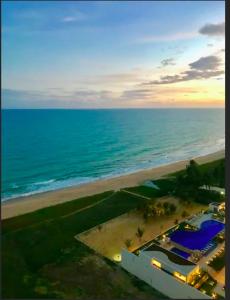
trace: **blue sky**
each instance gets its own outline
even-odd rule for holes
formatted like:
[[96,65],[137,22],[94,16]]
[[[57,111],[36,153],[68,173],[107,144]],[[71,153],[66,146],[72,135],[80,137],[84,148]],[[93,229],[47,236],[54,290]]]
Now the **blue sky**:
[[[223,70],[220,61],[224,56],[224,40],[223,25],[225,21],[224,1],[148,1],[128,2],[115,1],[111,2],[37,1],[3,1],[2,8],[2,64],[3,106],[11,108],[23,108],[62,107],[69,108],[128,107],[200,106],[223,106],[224,101]],[[189,64],[207,56],[218,57],[219,61],[212,65],[214,70],[206,68],[209,73],[201,74],[174,82],[160,82],[161,78],[178,75],[184,79],[183,73],[190,70]],[[207,85],[214,81],[215,93],[206,95]],[[212,27],[203,33],[198,32],[207,24]],[[196,88],[205,93],[194,96]]]

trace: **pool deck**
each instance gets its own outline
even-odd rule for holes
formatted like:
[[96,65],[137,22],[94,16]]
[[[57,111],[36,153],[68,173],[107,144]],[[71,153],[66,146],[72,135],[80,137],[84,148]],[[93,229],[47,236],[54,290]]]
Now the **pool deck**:
[[187,222],[190,223],[192,225],[198,227],[196,228],[201,228],[201,224],[206,221],[214,219],[212,217],[212,213],[208,214],[200,214],[195,216],[190,220]]

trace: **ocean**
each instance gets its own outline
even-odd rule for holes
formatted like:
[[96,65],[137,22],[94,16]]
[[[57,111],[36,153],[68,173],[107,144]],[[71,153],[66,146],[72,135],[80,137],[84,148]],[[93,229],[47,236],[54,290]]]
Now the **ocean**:
[[50,110],[2,110],[2,117],[2,201],[13,198],[86,183],[105,178],[109,178],[182,160],[214,152],[225,148],[225,109],[160,109],[72,110]]

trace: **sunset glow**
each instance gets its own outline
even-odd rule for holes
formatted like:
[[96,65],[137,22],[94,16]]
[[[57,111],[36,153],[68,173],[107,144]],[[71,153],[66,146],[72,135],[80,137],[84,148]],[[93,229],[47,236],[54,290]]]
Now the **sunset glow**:
[[35,2],[9,2],[3,2],[2,51],[2,67],[3,107],[8,108],[87,108],[186,107],[225,107],[225,80],[224,75],[225,39],[224,1],[193,1],[113,2]]

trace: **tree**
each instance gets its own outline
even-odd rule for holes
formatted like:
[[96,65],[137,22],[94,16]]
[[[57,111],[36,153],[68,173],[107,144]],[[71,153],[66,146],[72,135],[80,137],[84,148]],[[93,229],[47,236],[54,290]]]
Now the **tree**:
[[225,185],[225,163],[223,159],[220,163],[219,170],[219,181],[218,183],[220,187],[224,187]]
[[176,210],[176,205],[172,203],[169,204],[169,208],[168,208],[170,213],[173,214]]
[[130,248],[132,244],[132,240],[130,239],[126,239],[125,242],[125,244],[128,250]]
[[187,217],[189,215],[187,211],[184,210],[182,213],[181,217],[182,215],[182,219],[183,218]]
[[144,229],[139,227],[137,229],[136,235],[139,239],[140,241],[144,233]]
[[210,190],[210,187],[212,183],[212,178],[211,174],[206,172],[207,173],[204,173],[202,180],[203,180],[203,184]]
[[155,205],[159,208],[163,207],[161,206],[163,205],[159,202]]
[[164,209],[167,210],[169,206],[169,203],[168,202],[164,202],[163,205]]
[[157,209],[154,207],[152,207],[150,211],[150,215],[152,216],[156,216],[157,214]]
[[201,174],[198,165],[194,160],[190,160],[190,162],[188,166],[186,168],[186,173],[188,182],[191,186],[198,187],[200,185],[201,179]]

